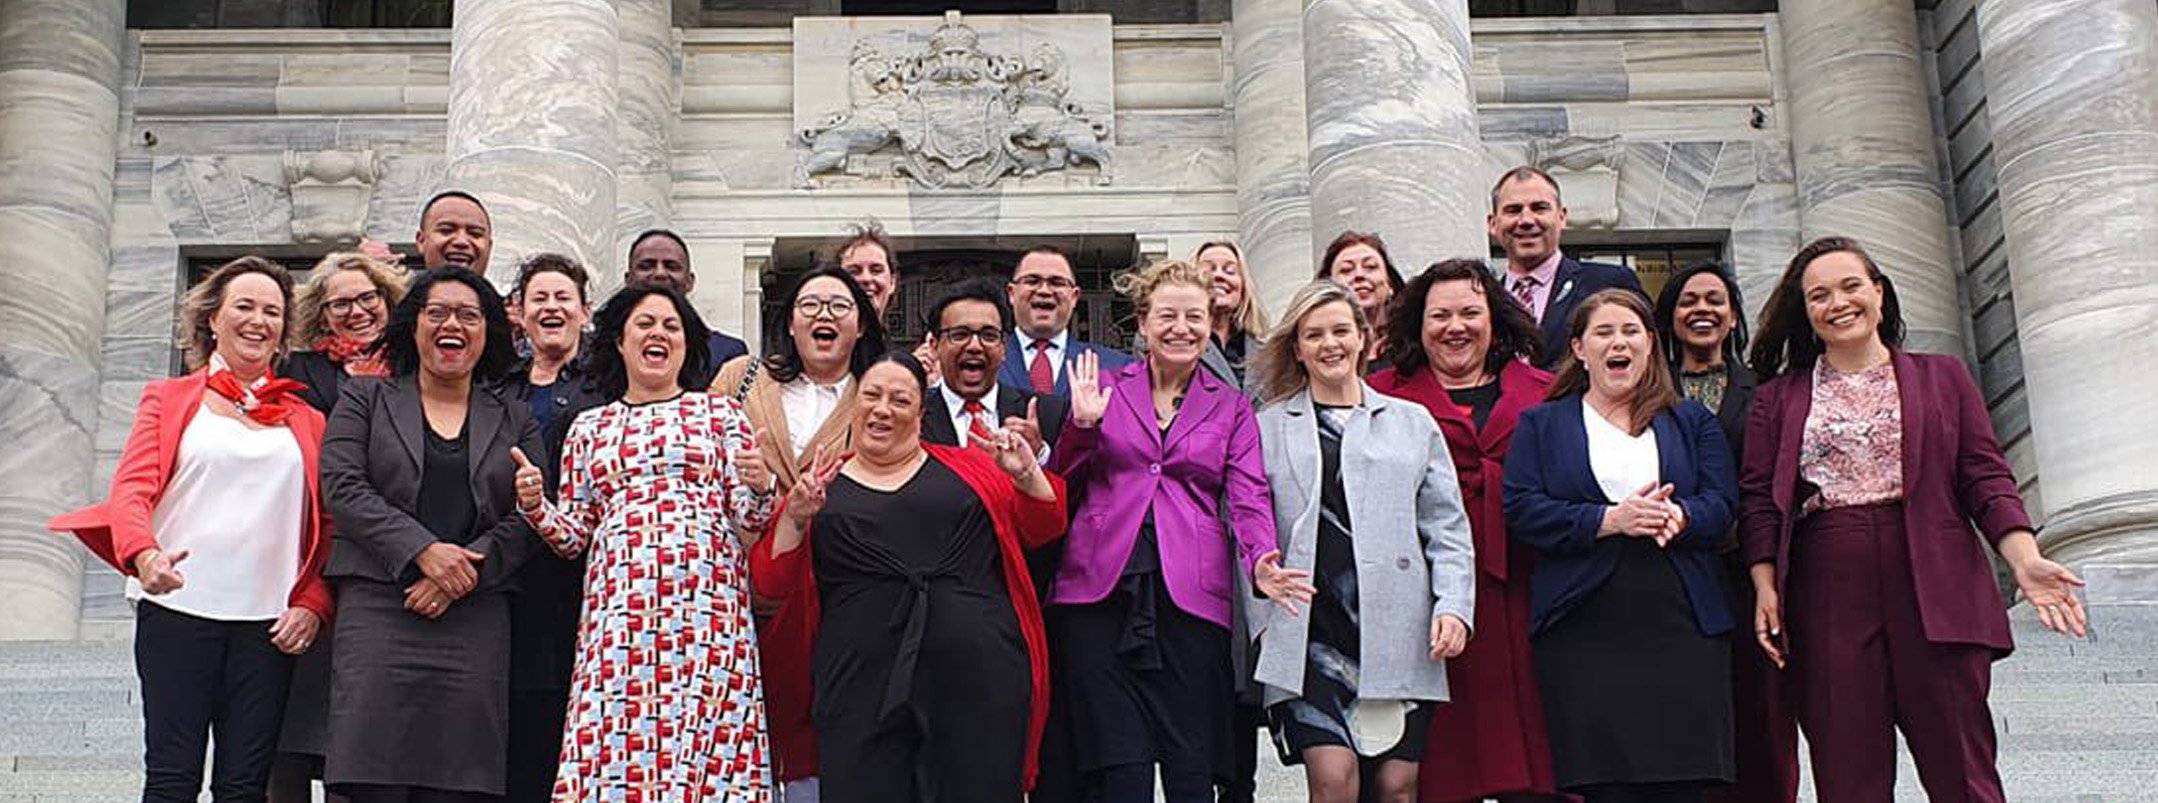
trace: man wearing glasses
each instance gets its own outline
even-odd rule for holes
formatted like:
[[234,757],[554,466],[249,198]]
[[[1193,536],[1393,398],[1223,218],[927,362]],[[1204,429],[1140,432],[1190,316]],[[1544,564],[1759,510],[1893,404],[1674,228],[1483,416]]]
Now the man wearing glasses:
[[1082,353],[1095,352],[1103,372],[1111,372],[1133,361],[1131,357],[1118,350],[1072,338],[1069,328],[1080,293],[1069,257],[1055,246],[1039,245],[1024,253],[1007,287],[1008,298],[1018,318],[1015,336],[1007,339],[1006,355],[998,380],[1003,384],[1030,389],[1037,393],[1067,399],[1070,393],[1067,366]]
[[961,433],[989,433],[1001,426],[1010,426],[1027,437],[1036,453],[1046,462],[1048,450],[1062,427],[1068,406],[1066,399],[999,382],[1013,320],[1012,313],[991,279],[972,279],[953,285],[929,306],[926,321],[938,369],[945,381],[925,399],[922,436],[928,442],[956,446],[965,444]]

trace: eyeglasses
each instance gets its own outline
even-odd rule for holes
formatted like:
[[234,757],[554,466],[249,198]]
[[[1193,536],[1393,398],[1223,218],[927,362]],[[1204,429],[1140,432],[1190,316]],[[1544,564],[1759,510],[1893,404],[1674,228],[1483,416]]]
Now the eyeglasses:
[[1077,288],[1075,281],[1059,276],[1044,276],[1036,274],[1013,278],[1012,283],[1030,290],[1045,287],[1054,291],[1063,291]]
[[479,326],[485,321],[482,310],[476,306],[458,306],[435,304],[429,304],[422,308],[422,313],[427,322],[438,325],[445,323],[454,316],[459,323],[468,326]]
[[334,299],[327,301],[324,306],[331,315],[345,315],[357,307],[375,307],[384,299],[382,293],[378,290],[370,290],[348,298]]
[[815,318],[827,313],[835,318],[844,318],[854,314],[856,307],[853,301],[840,297],[805,297],[796,300],[794,309],[797,314],[810,318]]
[[970,329],[963,327],[951,327],[936,332],[939,340],[963,345],[967,339],[976,340],[985,346],[993,348],[1002,345],[1006,333],[1001,328],[985,327],[977,329]]

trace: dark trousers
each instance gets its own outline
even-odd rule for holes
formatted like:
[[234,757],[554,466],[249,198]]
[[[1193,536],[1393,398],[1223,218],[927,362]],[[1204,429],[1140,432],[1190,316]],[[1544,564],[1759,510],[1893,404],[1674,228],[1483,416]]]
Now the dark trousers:
[[1929,799],[1935,803],[1997,803],[2005,799],[1995,763],[1996,737],[1987,701],[1992,651],[1984,646],[1928,642],[1920,618],[1900,504],[1828,510],[1804,520],[1795,535],[1784,603],[1798,718],[1808,737],[1819,799],[1841,803],[1888,803],[1894,799],[1897,729],[1902,730]]
[[436,789],[423,787],[358,784],[343,784],[342,786],[350,803],[494,803],[501,800],[500,796],[469,792]]
[[509,803],[546,803],[551,800],[559,764],[560,752],[565,726],[568,690],[513,688],[510,697],[507,771],[505,800]]
[[1798,729],[1793,708],[1788,701],[1788,677],[1767,658],[1757,641],[1746,612],[1753,611],[1755,592],[1745,566],[1737,565],[1728,579],[1732,585],[1735,611],[1741,612],[1742,625],[1732,632],[1732,682],[1735,731],[1733,735],[1735,783],[1709,793],[1711,803],[1796,803],[1800,779]]
[[1584,787],[1574,791],[1581,803],[1701,803],[1706,800],[1712,785],[1705,782],[1687,781],[1685,782],[1600,785]]
[[1220,780],[1216,803],[1253,803],[1255,798],[1258,751],[1257,731],[1264,726],[1267,720],[1264,708],[1240,699],[1233,704],[1233,719],[1229,749],[1229,775]]
[[146,601],[138,603],[135,654],[142,696],[145,748],[144,803],[193,803],[201,793],[205,752],[213,735],[216,743],[209,788],[216,803],[264,801],[271,762],[276,748],[294,660],[270,645],[269,621],[217,621],[189,615]]

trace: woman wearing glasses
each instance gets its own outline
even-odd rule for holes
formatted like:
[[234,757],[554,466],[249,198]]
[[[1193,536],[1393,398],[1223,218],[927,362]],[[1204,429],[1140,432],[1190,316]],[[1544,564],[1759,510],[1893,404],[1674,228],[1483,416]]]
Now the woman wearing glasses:
[[[808,468],[818,448],[837,455],[850,447],[849,430],[856,398],[856,382],[872,358],[885,351],[883,329],[869,296],[842,268],[824,264],[804,274],[788,292],[784,317],[766,328],[772,333],[763,358],[741,357],[723,365],[709,392],[737,398],[757,436],[762,458],[777,481],[776,493],[785,494]],[[815,789],[816,759],[809,705],[809,620],[801,605],[782,605],[760,624],[760,644],[776,764],[781,783]]]
[[323,448],[322,481],[336,526],[326,575],[336,583],[337,611],[325,777],[329,788],[357,802],[490,800],[505,793],[510,620],[504,585],[538,541],[516,507],[512,449],[541,454],[540,436],[526,405],[506,403],[488,388],[513,362],[507,315],[497,294],[479,275],[454,266],[424,272],[393,312],[384,336],[392,375],[387,381],[347,384],[330,420]]

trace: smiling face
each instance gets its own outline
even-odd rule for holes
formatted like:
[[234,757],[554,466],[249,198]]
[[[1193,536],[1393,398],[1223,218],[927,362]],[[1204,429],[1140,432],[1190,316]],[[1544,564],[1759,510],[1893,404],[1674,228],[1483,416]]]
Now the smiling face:
[[589,317],[587,305],[579,298],[577,285],[568,275],[554,271],[532,273],[526,283],[519,308],[520,324],[534,349],[558,355],[575,353],[579,345],[582,329]]
[[1690,276],[1680,290],[1672,322],[1678,342],[1695,358],[1710,362],[1719,353],[1724,342],[1735,329],[1736,319],[1728,287],[1722,279],[1712,271],[1704,271]]
[[456,381],[468,379],[485,351],[487,333],[484,313],[478,295],[471,287],[456,281],[439,281],[430,286],[418,318],[415,335],[421,370],[439,380]]
[[795,296],[790,319],[790,333],[806,372],[819,377],[834,377],[845,370],[861,331],[854,298],[842,280],[829,276],[819,276],[803,284]]
[[1313,309],[1297,324],[1295,347],[1297,359],[1312,382],[1337,386],[1356,381],[1360,374],[1359,361],[1366,349],[1365,336],[1359,323],[1361,312],[1345,302],[1334,302]]
[[357,269],[338,269],[326,279],[322,292],[323,318],[334,336],[362,344],[371,343],[381,336],[387,321],[387,300],[365,270]]
[[1511,265],[1527,270],[1539,265],[1558,249],[1567,221],[1567,211],[1560,203],[1558,190],[1540,177],[1509,179],[1498,190],[1487,224],[1490,236],[1505,252]]
[[1079,294],[1072,267],[1064,257],[1053,253],[1029,253],[1022,258],[1007,289],[1009,300],[1018,318],[1018,328],[1031,338],[1052,338],[1066,330],[1075,309]]
[[487,268],[492,246],[491,224],[484,210],[477,203],[456,196],[438,199],[426,212],[415,240],[427,268],[453,264],[483,274]]
[[854,448],[864,455],[887,460],[906,454],[919,447],[922,412],[922,390],[914,375],[898,363],[886,361],[870,367],[861,377],[851,435]]
[[1197,363],[1211,333],[1211,302],[1209,289],[1181,283],[1166,283],[1155,288],[1149,296],[1142,317],[1142,331],[1146,339],[1148,358],[1171,366],[1184,367]]
[[648,285],[669,287],[686,296],[693,290],[695,279],[686,250],[669,237],[654,234],[637,243],[631,253],[625,284],[636,286]]
[[1329,278],[1346,287],[1354,293],[1360,305],[1372,321],[1384,320],[1383,314],[1393,292],[1383,257],[1378,250],[1366,244],[1359,243],[1342,249],[1329,266]]
[[283,339],[285,323],[283,295],[277,283],[268,276],[257,273],[243,273],[227,282],[221,304],[211,313],[210,324],[216,352],[236,372],[251,376],[263,374],[275,359]]
[[[935,343],[935,351],[942,382],[961,398],[983,400],[995,382],[1006,352],[1002,339],[1005,335],[997,306],[984,301],[965,299],[948,303],[941,312]],[[997,338],[996,342],[987,342],[990,337]]]
[[889,302],[896,289],[897,278],[889,256],[882,247],[873,242],[864,241],[854,246],[841,255],[841,267],[848,272],[870,297],[873,305],[881,313],[888,308]]
[[647,295],[632,310],[625,323],[617,348],[625,367],[629,386],[659,396],[672,395],[680,390],[678,379],[687,352],[682,318],[671,301],[664,295]]
[[1196,264],[1210,274],[1212,282],[1211,295],[1214,312],[1219,316],[1231,316],[1241,306],[1248,287],[1243,264],[1234,251],[1225,246],[1217,245],[1205,249],[1197,255]]
[[1427,294],[1422,321],[1421,340],[1426,357],[1443,385],[1449,387],[1473,387],[1482,376],[1492,342],[1492,315],[1487,296],[1470,279],[1433,282]]
[[1571,342],[1573,356],[1585,367],[1591,390],[1610,398],[1624,398],[1640,385],[1651,357],[1653,340],[1647,321],[1631,309],[1616,303],[1603,303],[1591,312],[1583,334]]
[[1830,348],[1866,347],[1877,338],[1882,316],[1883,291],[1864,261],[1856,254],[1840,251],[1821,255],[1808,264],[1801,277],[1806,313],[1816,335]]

